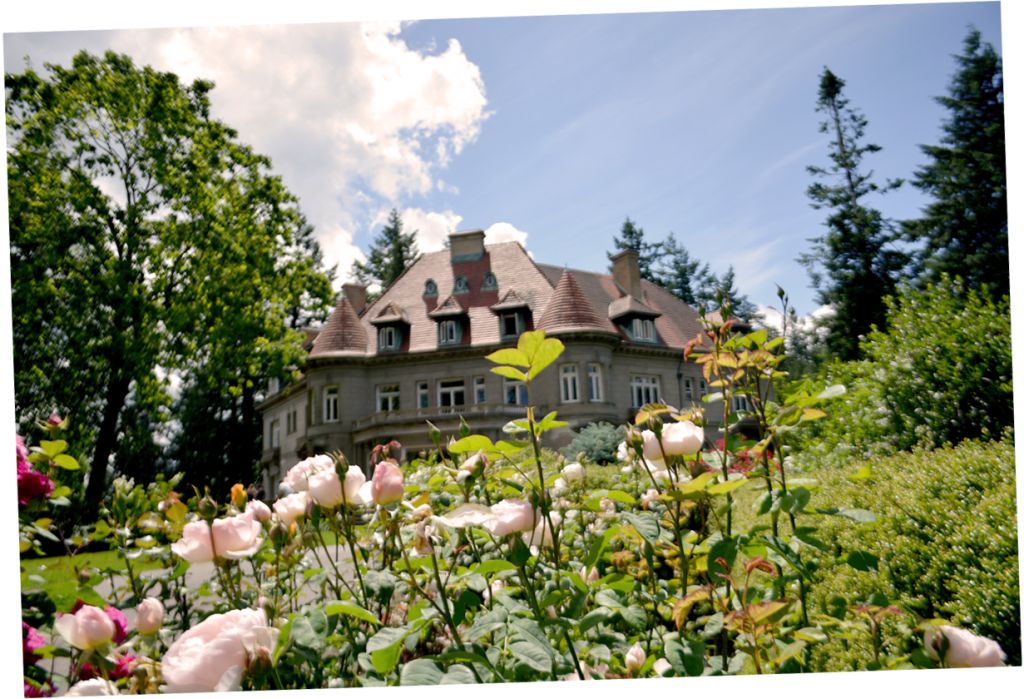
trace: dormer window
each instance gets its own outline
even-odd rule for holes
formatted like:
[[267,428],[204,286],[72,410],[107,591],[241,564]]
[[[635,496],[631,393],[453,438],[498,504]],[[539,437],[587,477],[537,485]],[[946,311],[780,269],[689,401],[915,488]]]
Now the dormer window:
[[499,319],[501,326],[501,334],[502,338],[515,338],[522,334],[524,327],[523,317],[521,312],[508,312],[500,314]]
[[491,272],[488,272],[484,275],[483,284],[480,290],[485,291],[496,291],[498,287],[495,275]]
[[424,298],[431,297],[436,297],[438,294],[438,290],[437,285],[432,279],[428,279],[425,284],[425,287],[423,295]]
[[450,319],[438,322],[438,330],[439,332],[438,341],[440,345],[446,345],[457,344],[461,342],[461,325],[458,320]]
[[399,348],[400,344],[400,334],[397,328],[393,327],[383,327],[378,330],[378,351],[394,350]]
[[649,319],[634,318],[632,322],[632,330],[633,340],[639,342],[657,342],[657,339],[654,321]]
[[465,293],[469,293],[469,286],[467,281],[465,277],[460,275],[455,278],[454,285],[454,293],[458,294]]

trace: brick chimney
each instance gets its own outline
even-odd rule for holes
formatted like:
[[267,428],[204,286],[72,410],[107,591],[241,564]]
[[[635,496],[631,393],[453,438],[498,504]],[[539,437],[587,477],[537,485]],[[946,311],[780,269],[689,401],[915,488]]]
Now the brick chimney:
[[345,297],[357,315],[361,314],[366,305],[367,296],[366,291],[367,286],[356,284],[344,284],[342,288]]
[[639,264],[639,251],[627,249],[618,253],[611,258],[613,265],[613,276],[615,281],[626,293],[639,301],[643,302]]
[[484,254],[484,238],[485,234],[483,230],[473,230],[449,234],[451,264],[481,260]]

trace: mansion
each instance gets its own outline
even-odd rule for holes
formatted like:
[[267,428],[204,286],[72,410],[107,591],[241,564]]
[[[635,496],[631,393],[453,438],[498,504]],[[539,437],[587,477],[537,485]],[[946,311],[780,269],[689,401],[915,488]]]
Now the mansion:
[[[541,330],[564,343],[565,352],[530,385],[538,418],[555,409],[569,425],[546,434],[544,445],[556,449],[571,442],[571,432],[598,420],[624,424],[645,403],[661,402],[678,407],[697,405],[708,390],[698,365],[682,359],[686,343],[702,331],[697,311],[640,275],[637,251],[625,250],[614,256],[612,274],[573,270],[534,262],[518,242],[485,245],[483,230],[452,233],[448,250],[423,254],[371,304],[366,303],[366,287],[349,284],[322,329],[307,331],[308,355],[299,380],[282,387],[271,381],[270,392],[260,406],[264,424],[264,486],[270,497],[289,468],[309,455],[338,450],[368,471],[372,447],[395,439],[401,443],[403,458],[434,447],[428,436],[428,419],[442,431],[444,443],[457,434],[461,415],[474,431],[496,441],[507,437],[501,427],[526,413],[526,385],[490,372],[495,365],[485,357],[499,348],[515,346],[522,331]],[[721,429],[721,403],[706,406],[710,429]]]

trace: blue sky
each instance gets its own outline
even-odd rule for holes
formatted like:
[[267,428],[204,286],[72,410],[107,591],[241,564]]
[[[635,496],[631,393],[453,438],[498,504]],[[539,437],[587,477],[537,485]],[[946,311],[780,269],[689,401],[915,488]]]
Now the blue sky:
[[[817,308],[807,273],[795,260],[823,230],[824,211],[813,211],[804,192],[811,181],[806,165],[827,165],[828,136],[819,132],[815,103],[819,77],[825,65],[847,82],[846,97],[870,120],[865,139],[884,148],[864,161],[878,180],[910,176],[925,161],[917,145],[937,143],[945,110],[931,98],[944,92],[970,23],[1002,53],[1002,34],[998,2],[425,20],[371,27],[348,22],[255,27],[7,33],[4,38],[5,70],[20,71],[26,54],[38,68],[45,61],[65,63],[81,47],[97,53],[109,47],[184,78],[213,77],[214,114],[240,130],[240,138],[270,156],[320,234],[328,258],[345,273],[367,248],[393,206],[422,234],[421,250],[437,249],[449,230],[488,229],[490,240],[520,240],[538,261],[594,270],[605,269],[612,240],[628,215],[656,242],[672,231],[691,253],[719,273],[734,264],[739,290],[756,303],[775,304],[775,282],[783,286],[802,315]],[[928,200],[907,183],[901,191],[868,201],[893,219],[914,217]]]

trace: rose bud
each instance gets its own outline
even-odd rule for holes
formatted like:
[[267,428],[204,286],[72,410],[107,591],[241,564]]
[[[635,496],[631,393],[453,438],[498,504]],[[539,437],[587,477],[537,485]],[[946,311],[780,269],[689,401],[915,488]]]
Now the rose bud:
[[117,630],[114,623],[104,611],[94,606],[85,605],[74,614],[65,614],[56,620],[53,626],[68,643],[82,650],[91,650],[99,648],[110,642],[114,637]]
[[630,648],[625,657],[625,664],[628,669],[634,672],[639,671],[646,661],[647,657],[638,641]]
[[139,605],[137,615],[134,624],[137,631],[142,635],[147,636],[155,634],[162,626],[164,618],[165,610],[159,599],[150,597],[146,599]]

